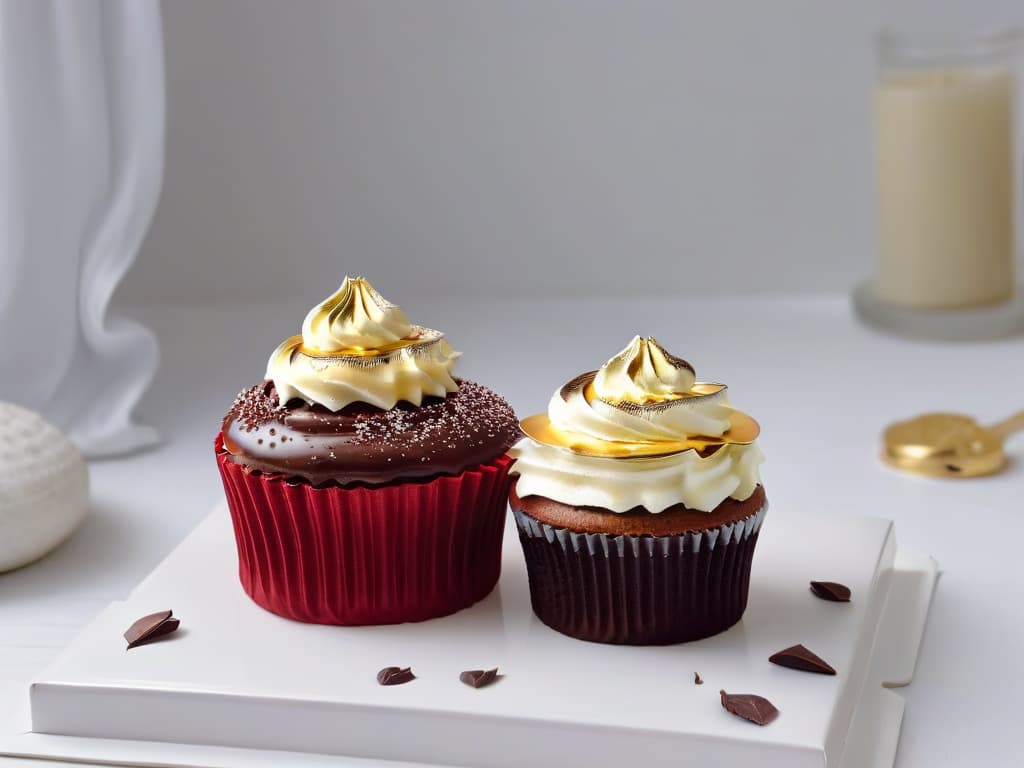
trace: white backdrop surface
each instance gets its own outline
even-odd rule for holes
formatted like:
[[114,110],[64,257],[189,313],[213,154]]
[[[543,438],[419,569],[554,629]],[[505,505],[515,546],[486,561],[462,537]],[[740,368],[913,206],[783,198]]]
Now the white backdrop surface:
[[1024,5],[1015,0],[822,3],[817,0],[675,0],[526,0],[522,2],[455,0],[234,1],[173,0],[164,4],[168,81],[168,152],[164,195],[139,265],[128,278],[122,296],[132,302],[307,298],[349,272],[366,272],[388,294],[534,293],[695,295],[701,293],[846,291],[870,271],[874,236],[870,114],[874,34],[882,23],[944,32],[1024,24]]

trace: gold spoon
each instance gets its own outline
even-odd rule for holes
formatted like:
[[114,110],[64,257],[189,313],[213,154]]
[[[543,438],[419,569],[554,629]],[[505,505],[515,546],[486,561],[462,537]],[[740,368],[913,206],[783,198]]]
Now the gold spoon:
[[890,426],[885,430],[882,458],[889,465],[904,471],[936,477],[973,477],[997,473],[1004,468],[1006,461],[1003,445],[1006,438],[1013,433],[1024,429],[1024,410],[992,426],[982,426],[969,416],[951,413],[929,413]]

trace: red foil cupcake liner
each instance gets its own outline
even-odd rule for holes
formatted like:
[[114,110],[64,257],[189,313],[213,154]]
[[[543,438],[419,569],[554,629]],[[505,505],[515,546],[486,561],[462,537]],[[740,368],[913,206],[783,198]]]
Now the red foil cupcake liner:
[[482,599],[491,592],[499,577],[503,531],[508,498],[510,457],[504,456],[455,476],[370,488],[315,488],[307,483],[288,481],[284,475],[253,472],[229,460],[219,437],[214,445],[233,523],[238,552],[240,581],[245,591],[259,605],[276,614],[299,621],[340,625],[387,624],[425,620],[453,613]]
[[746,518],[712,529],[671,536],[640,536],[579,533],[543,523],[521,510],[514,510],[527,565],[533,611],[544,623],[558,631],[578,639],[605,643],[635,645],[665,645],[702,639],[728,629],[741,618],[747,603],[751,565],[760,527],[768,505]]

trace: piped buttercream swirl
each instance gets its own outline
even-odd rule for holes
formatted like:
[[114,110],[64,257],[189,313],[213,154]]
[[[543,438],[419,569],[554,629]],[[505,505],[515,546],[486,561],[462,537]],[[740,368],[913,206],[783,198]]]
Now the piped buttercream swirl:
[[512,471],[520,473],[515,490],[520,497],[538,495],[576,506],[592,506],[620,513],[640,508],[656,514],[681,503],[690,509],[710,512],[728,497],[740,500],[748,499],[760,481],[759,466],[764,457],[757,445],[728,445],[705,457],[694,451],[649,458],[602,458],[578,455],[524,438],[508,451],[515,460]]
[[413,326],[399,307],[389,302],[363,277],[350,278],[346,277],[337,292],[314,308],[306,315],[302,328],[303,345],[311,352],[338,352],[348,350],[375,350],[412,337]]
[[[556,434],[585,437],[588,453],[572,450],[573,440],[558,446],[526,437],[510,450],[519,476],[517,492],[521,496],[536,494],[569,504],[601,507],[621,513],[640,506],[654,513],[680,503],[692,509],[710,511],[726,498],[747,499],[759,482],[758,466],[764,458],[751,439],[737,442],[729,432],[735,412],[727,398],[725,385],[698,383],[692,365],[668,353],[652,338],[635,337],[623,351],[609,360],[599,371],[579,376],[561,388],[550,399],[547,417]],[[709,450],[678,450],[677,446],[693,438],[710,438],[715,444]],[[621,456],[623,443],[642,446],[644,458]],[[607,455],[594,455],[593,446],[607,445]]]
[[400,308],[384,299],[364,277],[346,277],[339,290],[308,313],[302,327],[302,334],[286,340],[274,351],[268,362],[266,378],[272,380],[282,403],[296,398],[337,411],[352,403],[362,402],[387,410],[403,400],[419,406],[426,396],[443,397],[459,389],[451,373],[459,354],[453,351],[441,332],[411,324]]
[[695,371],[688,362],[670,354],[659,345],[653,337],[642,338],[636,335],[626,348],[605,363],[595,376],[593,383],[597,398],[614,403],[627,402],[640,405],[677,399],[690,391],[696,381]]
[[573,380],[556,392],[549,402],[548,413],[552,424],[559,429],[606,441],[623,442],[674,442],[683,437],[698,435],[719,437],[729,429],[729,416],[732,409],[728,402],[724,385],[715,385],[697,390],[695,371],[689,363],[668,353],[651,337],[643,338],[636,336],[624,350],[612,358],[595,374],[585,374]]

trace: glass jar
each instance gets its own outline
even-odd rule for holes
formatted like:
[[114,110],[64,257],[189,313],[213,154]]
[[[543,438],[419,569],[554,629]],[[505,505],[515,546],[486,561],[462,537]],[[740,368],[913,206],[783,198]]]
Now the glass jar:
[[1019,328],[1022,314],[1015,298],[1015,259],[1020,197],[1016,134],[1017,72],[1022,37],[1017,31],[953,41],[925,41],[885,31],[877,42],[878,74],[874,92],[875,175],[877,200],[877,247],[874,278],[858,291],[857,306],[865,320],[895,331],[942,338],[971,338],[1003,335]]

